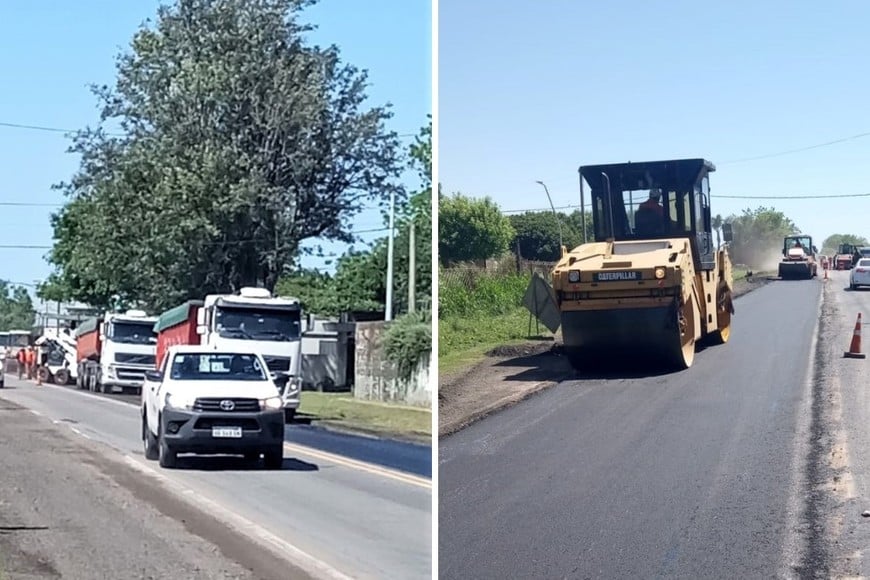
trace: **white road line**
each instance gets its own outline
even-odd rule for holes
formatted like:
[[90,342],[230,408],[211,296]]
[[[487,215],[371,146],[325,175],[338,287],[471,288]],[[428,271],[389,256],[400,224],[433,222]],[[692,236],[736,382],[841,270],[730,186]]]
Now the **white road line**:
[[427,489],[431,489],[432,485],[431,481],[421,477],[376,465],[366,462],[355,460],[342,456],[310,448],[306,446],[285,442],[284,449],[292,453],[297,453],[329,461],[336,464],[370,473]]
[[[351,459],[343,456],[322,451],[315,448],[294,443],[285,442],[284,448],[291,452],[305,454],[312,457],[316,457],[346,467],[413,485],[431,490],[432,486],[431,479],[424,478],[396,470],[387,468],[368,462]],[[96,396],[88,391],[80,391],[61,386],[45,384],[50,388],[59,389],[72,395],[113,404],[128,409],[138,409],[137,405],[127,402],[114,399]]]
[[223,521],[226,525],[255,540],[278,556],[317,578],[341,580],[352,580],[348,576],[329,565],[245,518],[206,498],[201,494],[190,488],[125,454],[124,459],[132,468],[159,481],[170,491],[178,493],[187,501],[205,512]]

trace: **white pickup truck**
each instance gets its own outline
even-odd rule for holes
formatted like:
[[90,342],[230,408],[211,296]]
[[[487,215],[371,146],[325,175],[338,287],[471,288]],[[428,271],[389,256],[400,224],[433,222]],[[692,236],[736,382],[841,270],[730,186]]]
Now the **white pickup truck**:
[[282,468],[285,423],[282,398],[261,354],[251,351],[215,348],[198,345],[176,345],[169,348],[160,368],[146,373],[141,400],[142,436],[146,458],[159,461],[161,467],[174,468],[179,453],[210,454],[240,454],[251,460],[258,460],[262,453],[267,469]]

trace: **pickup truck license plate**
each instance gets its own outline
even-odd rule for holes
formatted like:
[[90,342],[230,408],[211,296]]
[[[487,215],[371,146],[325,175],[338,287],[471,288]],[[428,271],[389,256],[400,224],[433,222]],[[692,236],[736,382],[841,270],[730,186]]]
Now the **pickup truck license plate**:
[[239,427],[212,427],[212,436],[215,438],[242,438],[242,429]]

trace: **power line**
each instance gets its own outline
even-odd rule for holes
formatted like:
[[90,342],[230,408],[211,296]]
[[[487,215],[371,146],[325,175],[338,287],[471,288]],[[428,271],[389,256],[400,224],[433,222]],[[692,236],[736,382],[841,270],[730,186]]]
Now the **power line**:
[[764,200],[777,199],[785,200],[806,199],[822,199],[845,198],[849,198],[870,197],[870,193],[865,193],[863,194],[843,194],[821,195],[809,195],[763,196],[745,196],[723,195],[711,195],[712,198],[737,199]]
[[[269,242],[273,241],[257,238],[208,242],[199,245],[214,246],[235,246],[250,243]],[[0,250],[5,249],[30,249],[49,250],[55,246],[46,245],[24,244],[0,244]],[[385,232],[390,230],[386,227],[352,231],[351,234],[357,234]]]
[[721,163],[722,165],[731,164],[764,159],[796,153],[841,143],[848,141],[870,136],[870,132],[864,132],[858,134],[804,147],[750,157],[737,159],[726,161]]
[[[6,122],[0,122],[0,127],[27,130],[43,131],[47,132],[64,133],[74,133],[79,131],[79,129],[67,129],[56,127],[34,125]],[[395,135],[400,138],[405,139],[419,136],[415,133],[403,133]],[[120,133],[107,133],[105,135],[121,137],[126,136],[126,134]]]
[[[749,195],[745,196],[735,195],[715,195],[711,194],[711,198],[728,199],[769,200],[774,200],[833,199],[870,197],[870,193],[863,193],[859,194],[840,194],[818,195],[793,195],[771,196],[755,196]],[[538,212],[551,212],[552,208],[537,208],[533,209],[521,209],[501,210],[501,214],[535,213]],[[579,211],[579,205],[555,206],[556,210],[572,209]]]

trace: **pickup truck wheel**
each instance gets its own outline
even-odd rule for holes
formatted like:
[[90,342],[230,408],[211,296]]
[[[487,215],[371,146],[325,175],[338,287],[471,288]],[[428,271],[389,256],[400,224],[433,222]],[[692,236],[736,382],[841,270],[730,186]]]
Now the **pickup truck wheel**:
[[278,445],[264,450],[264,462],[266,469],[273,470],[280,470],[283,466],[283,445]]
[[148,428],[147,416],[143,414],[142,421],[142,434],[144,445],[144,454],[147,460],[157,460],[159,457],[159,453],[157,437],[152,434],[149,427]]
[[159,465],[164,468],[175,468],[177,463],[177,453],[170,449],[163,436],[162,421],[159,430],[158,440],[159,444],[158,448],[159,452],[158,455]]

